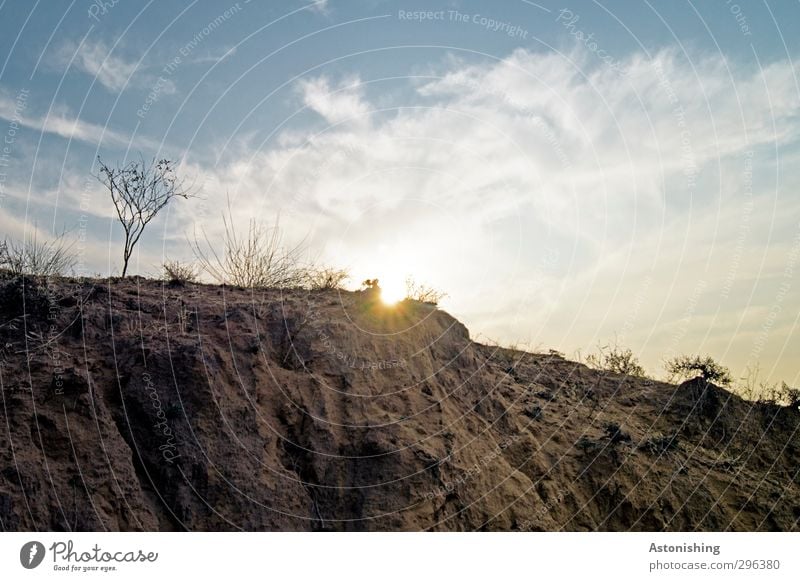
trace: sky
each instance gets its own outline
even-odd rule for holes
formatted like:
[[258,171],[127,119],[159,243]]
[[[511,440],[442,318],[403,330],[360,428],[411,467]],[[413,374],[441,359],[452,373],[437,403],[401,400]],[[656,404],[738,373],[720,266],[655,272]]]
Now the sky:
[[131,272],[156,277],[165,258],[192,261],[189,239],[198,231],[220,240],[223,210],[228,202],[239,227],[254,218],[271,224],[279,216],[287,245],[303,240],[317,261],[351,270],[351,288],[367,277],[397,286],[408,276],[448,293],[441,306],[466,324],[476,340],[583,355],[611,342],[632,349],[652,375],[662,376],[664,359],[683,353],[712,355],[740,377],[758,368],[762,381],[800,384],[800,205],[798,35],[800,2],[744,2],[448,1],[418,2],[371,0],[195,2],[74,1],[70,2],[1,2],[0,13],[0,233],[15,239],[64,234],[76,240],[77,275],[105,275],[121,272],[121,236],[110,198],[96,178],[98,158],[114,164],[144,157],[171,157],[200,196],[175,202],[150,225],[132,261]]

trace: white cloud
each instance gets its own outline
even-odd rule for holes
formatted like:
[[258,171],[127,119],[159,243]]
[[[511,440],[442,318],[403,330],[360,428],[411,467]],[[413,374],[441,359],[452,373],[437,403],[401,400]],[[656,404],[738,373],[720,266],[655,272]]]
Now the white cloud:
[[323,77],[300,81],[298,88],[302,95],[304,105],[311,109],[332,124],[340,123],[348,121],[359,122],[366,121],[370,108],[362,99],[361,84],[357,77],[344,81],[336,89],[331,89],[329,80]]
[[[309,10],[323,14],[328,14],[330,9],[330,0],[317,0],[309,5]],[[308,0],[302,0],[305,2]]]
[[85,38],[81,44],[71,41],[66,42],[58,49],[56,57],[56,64],[63,66],[71,65],[71,66],[95,79],[110,91],[119,92],[131,83],[134,76],[139,70],[139,66],[136,62],[126,60],[119,55],[119,49],[115,49],[117,54],[112,54],[112,50],[104,41],[93,41]]
[[[688,345],[743,362],[761,323],[758,314],[774,302],[774,288],[767,282],[780,278],[788,250],[778,242],[795,231],[796,202],[787,199],[783,187],[796,173],[785,163],[780,183],[775,184],[776,159],[797,146],[799,101],[791,62],[774,62],[760,71],[738,69],[718,56],[702,56],[691,62],[675,51],[662,51],[649,60],[638,54],[625,61],[626,76],[605,68],[574,69],[558,55],[517,50],[503,60],[474,63],[448,62],[435,80],[416,85],[416,98],[399,101],[393,114],[369,115],[376,107],[355,79],[335,84],[325,76],[299,83],[300,100],[330,124],[326,128],[288,127],[275,148],[240,155],[207,175],[207,192],[230,192],[241,219],[283,211],[285,227],[297,238],[310,230],[323,258],[353,267],[355,279],[412,274],[450,292],[447,308],[464,318],[473,331],[565,348],[592,345],[622,331],[652,369],[684,325],[678,348]],[[199,217],[212,229],[217,218],[212,210]],[[690,305],[694,312],[688,327],[682,322]],[[798,338],[782,336],[796,350]],[[381,92],[382,108],[392,96]]]
[[70,140],[77,140],[96,145],[100,144],[112,147],[124,147],[133,146],[140,149],[151,150],[160,148],[158,143],[143,137],[132,137],[126,134],[104,126],[80,120],[62,108],[55,107],[46,115],[33,115],[29,113],[32,104],[28,103],[24,109],[20,109],[14,100],[7,95],[0,92],[0,117],[10,122],[15,122],[22,127],[58,136]]
[[200,56],[186,60],[186,64],[204,64],[208,63],[217,64],[233,56],[237,53],[237,46],[232,46],[223,49],[218,54],[213,54],[210,52],[204,56]]

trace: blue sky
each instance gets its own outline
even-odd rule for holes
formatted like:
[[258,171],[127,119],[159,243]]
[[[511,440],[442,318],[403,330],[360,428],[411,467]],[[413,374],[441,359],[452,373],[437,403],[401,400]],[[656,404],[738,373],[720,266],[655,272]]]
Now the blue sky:
[[680,352],[710,353],[740,375],[759,362],[763,379],[797,384],[800,227],[797,58],[800,5],[796,2],[464,2],[237,2],[4,2],[0,7],[0,128],[7,147],[0,162],[0,229],[13,238],[62,232],[80,237],[81,274],[119,272],[119,237],[109,200],[93,177],[97,154],[109,161],[159,154],[181,160],[183,171],[202,192],[202,199],[175,204],[151,226],[132,271],[155,275],[164,256],[192,259],[186,237],[201,227],[212,239],[220,233],[219,213],[228,196],[242,225],[255,216],[270,222],[280,213],[287,240],[306,237],[318,259],[352,269],[354,282],[375,276],[394,284],[411,274],[450,293],[443,306],[466,322],[474,334],[506,343],[584,352],[615,338],[638,353],[649,370],[659,374],[662,359]]

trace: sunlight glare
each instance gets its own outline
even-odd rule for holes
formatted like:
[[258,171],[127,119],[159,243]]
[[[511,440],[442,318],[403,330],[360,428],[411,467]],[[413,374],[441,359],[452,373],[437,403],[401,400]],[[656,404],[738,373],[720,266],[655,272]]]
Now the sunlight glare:
[[406,290],[405,281],[398,279],[380,279],[381,295],[381,301],[388,306],[394,305],[404,299],[406,294]]

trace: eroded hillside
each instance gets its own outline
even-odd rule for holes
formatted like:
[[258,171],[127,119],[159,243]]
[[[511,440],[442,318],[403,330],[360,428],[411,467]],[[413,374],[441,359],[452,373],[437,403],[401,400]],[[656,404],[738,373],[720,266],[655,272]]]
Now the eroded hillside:
[[750,403],[699,380],[677,386],[596,371],[554,355],[537,355],[494,348],[471,341],[467,329],[447,313],[417,302],[385,308],[368,292],[255,291],[199,285],[173,287],[154,281],[50,281],[50,285],[6,277],[0,283],[0,329],[3,426],[0,430],[0,525],[10,530],[797,530],[800,507],[798,411]]

